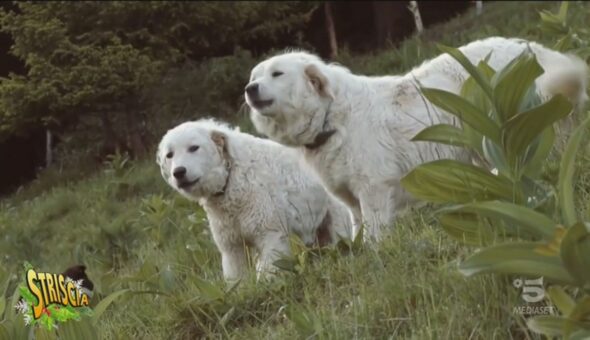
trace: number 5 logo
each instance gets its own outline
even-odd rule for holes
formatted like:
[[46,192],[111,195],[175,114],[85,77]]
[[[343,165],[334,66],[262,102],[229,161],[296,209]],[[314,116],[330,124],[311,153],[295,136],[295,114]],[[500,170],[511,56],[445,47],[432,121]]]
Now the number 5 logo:
[[525,280],[522,293],[522,298],[527,302],[532,303],[541,302],[544,298],[543,277],[539,278],[534,280]]

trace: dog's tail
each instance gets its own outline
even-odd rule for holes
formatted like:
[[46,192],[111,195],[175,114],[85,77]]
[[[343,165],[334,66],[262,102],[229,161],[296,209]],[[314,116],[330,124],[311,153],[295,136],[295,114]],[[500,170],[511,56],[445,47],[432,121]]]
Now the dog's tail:
[[588,100],[587,90],[588,82],[588,65],[581,59],[574,55],[569,54],[561,56],[560,60],[548,60],[547,65],[542,65],[546,72],[540,78],[538,83],[544,95],[551,96],[558,94],[563,95],[571,101],[577,111],[581,110]]

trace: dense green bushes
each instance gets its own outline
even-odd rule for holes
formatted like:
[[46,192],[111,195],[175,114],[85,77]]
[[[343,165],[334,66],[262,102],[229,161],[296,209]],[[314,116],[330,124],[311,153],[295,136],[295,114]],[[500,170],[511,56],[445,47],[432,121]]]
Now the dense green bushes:
[[0,11],[0,23],[2,31],[10,34],[15,42],[10,51],[26,64],[26,74],[0,79],[0,141],[10,135],[40,126],[50,128],[64,143],[64,149],[82,149],[91,154],[112,153],[117,149],[141,156],[175,117],[194,118],[204,115],[228,117],[239,110],[241,93],[254,59],[249,49],[263,54],[279,41],[288,41],[301,46],[301,32],[317,4],[304,2],[236,2],[228,3],[152,2],[148,3],[116,2],[44,3],[17,3],[18,12]]

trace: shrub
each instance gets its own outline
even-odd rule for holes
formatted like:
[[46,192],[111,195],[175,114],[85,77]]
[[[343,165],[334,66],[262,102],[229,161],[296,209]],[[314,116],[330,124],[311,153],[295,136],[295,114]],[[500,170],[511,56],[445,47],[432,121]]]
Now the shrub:
[[[590,122],[590,117],[571,136],[561,161],[558,184],[554,187],[541,179],[541,170],[555,142],[554,123],[568,116],[573,106],[559,94],[542,104],[536,93],[534,80],[544,72],[532,52],[526,50],[501,70],[495,72],[484,59],[475,67],[459,50],[441,46],[441,50],[455,58],[470,74],[459,95],[438,89],[422,88],[423,95],[435,105],[460,119],[462,127],[441,124],[428,127],[415,136],[413,140],[442,143],[467,148],[482,160],[482,166],[470,165],[451,160],[438,160],[418,166],[401,180],[404,187],[418,198],[437,203],[451,203],[436,213],[442,226],[450,235],[467,244],[488,246],[464,260],[459,267],[460,272],[467,276],[490,273],[541,276],[551,285],[549,292],[550,300],[561,312],[561,316],[537,316],[529,319],[527,324],[531,330],[550,336],[563,336],[573,338],[584,338],[590,336],[590,224],[580,220],[575,209],[572,183],[575,155]],[[575,300],[565,292],[570,288],[581,292]],[[499,240],[509,242],[489,246]],[[489,172],[492,167],[496,173]]]

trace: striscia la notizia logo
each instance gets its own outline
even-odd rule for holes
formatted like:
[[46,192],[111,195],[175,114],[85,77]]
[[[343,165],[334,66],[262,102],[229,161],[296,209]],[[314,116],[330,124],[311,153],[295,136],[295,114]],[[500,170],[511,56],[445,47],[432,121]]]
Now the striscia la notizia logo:
[[38,272],[28,265],[26,268],[25,285],[19,286],[19,291],[21,298],[14,307],[23,315],[26,325],[40,323],[48,329],[57,328],[56,322],[65,322],[71,320],[79,320],[82,315],[90,315],[93,311],[88,307],[90,299],[89,292],[82,287],[82,280],[74,280],[62,274],[49,273],[45,272]]

